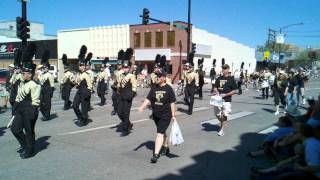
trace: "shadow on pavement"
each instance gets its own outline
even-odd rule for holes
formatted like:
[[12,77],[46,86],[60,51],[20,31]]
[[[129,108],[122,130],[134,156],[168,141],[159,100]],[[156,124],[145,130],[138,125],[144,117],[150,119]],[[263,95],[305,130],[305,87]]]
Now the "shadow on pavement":
[[263,108],[261,109],[263,110],[270,113],[274,113],[275,111],[273,109]]
[[231,180],[246,180],[250,179],[250,167],[261,162],[253,162],[257,161],[246,156],[246,153],[251,150],[257,148],[257,145],[261,143],[265,136],[260,134],[254,133],[247,133],[241,136],[241,141],[239,145],[231,149],[221,152],[209,151],[205,151],[199,154],[192,156],[194,163],[180,169],[178,169],[178,174],[168,174],[161,177],[154,179],[161,180],[174,180],[178,179],[185,180],[204,179]]
[[47,149],[50,143],[47,141],[52,137],[50,136],[44,136],[39,138],[38,138],[35,143],[35,151],[36,153],[34,154],[37,154],[43,150]]
[[[154,149],[155,144],[154,141],[148,141],[146,142],[145,142],[141,144],[134,149],[134,151],[138,151],[140,148],[145,147],[149,150],[153,151]],[[167,155],[166,155],[167,157],[171,159],[172,158],[174,158],[181,157],[175,154],[172,154],[171,152]]]
[[203,123],[202,125],[203,129],[202,130],[210,132],[211,131],[217,131],[218,132],[220,127],[217,125],[213,125],[209,123]]
[[177,111],[187,114],[188,112],[188,110],[180,108],[177,108]]
[[236,103],[247,104],[251,104],[264,105],[275,106],[273,104],[265,103],[255,103],[240,101],[232,101],[232,103]]
[[152,151],[154,148],[154,141],[149,141],[145,142],[141,144],[134,149],[134,151],[136,151],[143,147],[146,147],[147,149]]
[[6,131],[4,131],[8,128],[4,127],[0,127],[0,136],[3,136],[4,135]]

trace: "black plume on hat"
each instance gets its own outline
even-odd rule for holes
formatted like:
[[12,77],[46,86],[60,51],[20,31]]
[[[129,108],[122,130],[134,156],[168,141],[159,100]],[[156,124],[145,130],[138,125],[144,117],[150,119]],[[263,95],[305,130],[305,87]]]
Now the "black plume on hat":
[[118,61],[121,61],[120,65],[121,63],[122,65],[125,58],[125,53],[123,49],[121,49],[120,51],[119,49],[118,55],[118,59],[117,57]]
[[226,59],[222,58],[222,67],[225,63],[225,60]]
[[106,65],[109,61],[109,57],[105,57],[105,58],[102,62],[103,66],[107,66]]
[[204,61],[204,58],[200,59],[198,59],[198,67],[202,66]]
[[93,56],[93,55],[90,51],[87,55],[86,60],[85,58],[86,65],[91,65],[91,60]]
[[154,63],[155,67],[159,67],[160,66],[161,56],[160,54],[157,54],[155,58],[155,59]]
[[78,58],[80,59],[78,60],[83,59],[84,59],[87,52],[87,47],[84,45],[82,45],[80,50]]
[[78,63],[82,65],[85,65],[86,63],[85,57],[87,52],[87,47],[84,45],[82,45],[80,49],[80,51],[78,57]]
[[162,68],[166,67],[166,57],[164,54],[162,57],[161,55],[160,62],[160,67]]
[[14,52],[14,66],[17,67],[21,67],[22,59],[22,51],[20,49],[16,49]]
[[23,56],[23,63],[30,62],[32,62],[33,58],[34,57],[37,50],[37,46],[33,43],[30,43],[27,47],[26,51],[24,51]]
[[216,64],[216,59],[213,59],[213,66],[217,65]]
[[64,66],[68,66],[69,64],[68,63],[68,59],[66,54],[63,54],[62,58],[62,62]]
[[33,43],[30,43],[27,47],[26,51],[23,54],[23,61],[22,59],[23,67],[23,71],[34,73],[36,66],[37,65],[33,64],[33,57],[34,57],[37,50],[37,46]]
[[49,50],[45,50],[42,55],[40,64],[44,66],[47,66],[48,68],[49,64],[49,60],[50,54]]
[[242,61],[240,69],[243,70],[244,65],[244,61],[243,63]]
[[124,59],[127,60],[129,60],[130,61],[133,55],[133,49],[131,48],[127,48],[126,50]]

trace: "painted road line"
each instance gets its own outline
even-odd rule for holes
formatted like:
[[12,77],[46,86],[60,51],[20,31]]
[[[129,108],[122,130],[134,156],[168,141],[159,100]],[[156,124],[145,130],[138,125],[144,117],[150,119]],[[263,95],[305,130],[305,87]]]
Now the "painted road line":
[[320,88],[307,88],[306,91],[316,90],[320,90]]
[[279,128],[278,126],[272,126],[259,132],[257,133],[260,134],[268,134],[272,132],[273,132]]
[[[77,131],[69,132],[65,133],[61,133],[57,135],[68,135],[75,134],[79,133],[88,132],[101,129],[110,128],[115,126],[119,124],[110,124],[112,125],[107,125],[93,128],[85,129]],[[210,108],[208,107],[196,107],[198,108],[194,108],[194,112],[205,110]],[[136,123],[146,121],[151,119],[141,119],[139,120],[131,121],[132,123]],[[182,115],[185,113],[178,113],[175,115],[180,116],[178,115]],[[131,108],[134,109],[138,109],[136,108]]]
[[[205,110],[210,109],[210,107],[205,106],[203,107],[196,107],[193,109],[193,113],[196,112],[202,111]],[[186,113],[178,111],[176,114],[177,115],[182,115],[186,114]]]
[[[228,121],[234,120],[239,118],[247,116],[256,113],[254,112],[243,111],[236,113],[232,114],[228,117]],[[218,124],[221,122],[217,119],[210,119],[212,120],[207,120],[200,123],[202,124],[206,124],[208,123],[214,125]]]
[[[101,129],[109,128],[117,126],[119,123],[115,124],[114,124],[103,126],[92,128],[82,130],[76,131],[65,133],[57,134],[60,135],[67,135],[76,134],[80,133],[93,131]],[[132,123],[136,123],[146,121],[151,119],[139,119],[141,120],[132,121]]]

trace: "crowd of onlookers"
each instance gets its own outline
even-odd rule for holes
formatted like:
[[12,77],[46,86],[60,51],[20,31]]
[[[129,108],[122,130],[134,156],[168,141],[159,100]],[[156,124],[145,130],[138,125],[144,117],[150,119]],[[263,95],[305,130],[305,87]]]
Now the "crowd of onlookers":
[[275,130],[266,137],[257,151],[249,152],[247,155],[253,158],[264,155],[263,156],[273,162],[273,165],[269,167],[252,167],[251,170],[252,179],[319,179],[320,177],[320,95],[317,100],[312,97],[307,98],[308,105],[309,105],[305,114],[301,115],[296,108],[288,108],[284,116],[279,117],[277,125],[278,129]]

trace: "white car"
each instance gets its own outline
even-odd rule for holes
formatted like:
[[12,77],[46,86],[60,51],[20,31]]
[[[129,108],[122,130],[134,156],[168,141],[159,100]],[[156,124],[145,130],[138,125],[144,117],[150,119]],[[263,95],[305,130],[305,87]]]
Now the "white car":
[[57,83],[58,77],[58,73],[57,66],[55,65],[50,65],[49,70],[49,72],[53,75],[55,83],[56,81]]

